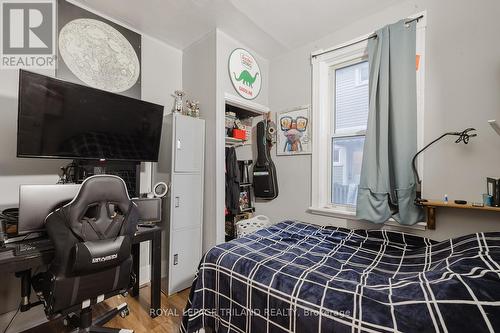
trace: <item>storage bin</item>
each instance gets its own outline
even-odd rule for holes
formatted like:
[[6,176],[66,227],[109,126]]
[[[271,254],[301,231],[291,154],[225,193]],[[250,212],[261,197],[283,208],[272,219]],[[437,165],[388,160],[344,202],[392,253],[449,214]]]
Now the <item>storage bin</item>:
[[237,238],[243,237],[261,229],[271,226],[273,224],[266,215],[259,215],[252,218],[239,221],[235,223]]

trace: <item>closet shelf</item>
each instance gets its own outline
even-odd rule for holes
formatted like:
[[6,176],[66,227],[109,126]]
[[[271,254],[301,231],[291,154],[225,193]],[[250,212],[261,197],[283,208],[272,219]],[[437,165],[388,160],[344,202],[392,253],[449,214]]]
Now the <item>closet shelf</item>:
[[236,147],[246,145],[246,140],[229,137],[225,137],[225,146],[228,147]]

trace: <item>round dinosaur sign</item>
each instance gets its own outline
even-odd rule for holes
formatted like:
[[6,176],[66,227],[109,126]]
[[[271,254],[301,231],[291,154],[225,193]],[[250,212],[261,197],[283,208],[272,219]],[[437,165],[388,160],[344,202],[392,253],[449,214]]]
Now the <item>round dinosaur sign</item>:
[[245,49],[238,48],[232,52],[229,58],[229,73],[233,86],[240,96],[246,99],[254,99],[259,95],[262,81],[260,69],[258,64],[254,57]]

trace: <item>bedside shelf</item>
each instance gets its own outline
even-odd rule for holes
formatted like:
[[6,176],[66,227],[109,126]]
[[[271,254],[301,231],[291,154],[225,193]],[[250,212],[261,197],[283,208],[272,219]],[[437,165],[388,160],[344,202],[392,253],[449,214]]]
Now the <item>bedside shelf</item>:
[[427,225],[428,229],[434,230],[436,223],[436,216],[435,212],[436,208],[440,207],[449,208],[462,209],[477,210],[495,212],[500,212],[500,207],[494,207],[488,206],[478,207],[474,206],[470,203],[464,204],[457,204],[452,201],[446,203],[442,201],[438,200],[429,200],[425,202],[421,202],[421,206],[425,207],[427,214]]

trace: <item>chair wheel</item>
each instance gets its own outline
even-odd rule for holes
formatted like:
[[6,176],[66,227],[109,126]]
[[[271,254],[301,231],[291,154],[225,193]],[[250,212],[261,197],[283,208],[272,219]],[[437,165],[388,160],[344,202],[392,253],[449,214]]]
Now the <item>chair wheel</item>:
[[63,324],[65,327],[74,328],[78,327],[79,325],[79,317],[73,314],[70,314],[63,319]]
[[126,308],[119,312],[120,317],[124,318],[128,316],[129,315],[129,311],[128,308]]

